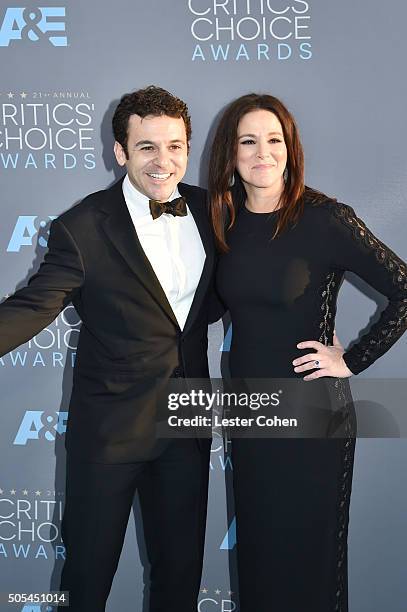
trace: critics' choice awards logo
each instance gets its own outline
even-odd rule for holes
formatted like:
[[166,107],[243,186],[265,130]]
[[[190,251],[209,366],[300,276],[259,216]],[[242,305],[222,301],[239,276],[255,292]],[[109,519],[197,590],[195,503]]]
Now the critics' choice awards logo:
[[233,592],[229,589],[224,589],[217,588],[215,589],[204,586],[200,589],[200,595],[198,603],[197,612],[237,612],[238,608],[233,596]]
[[62,368],[68,367],[73,368],[75,364],[77,343],[78,343],[81,321],[73,305],[68,305],[58,316],[55,320],[19,349],[15,350],[0,358],[0,368]]
[[212,431],[212,443],[210,459],[210,471],[216,471],[221,470],[224,472],[233,470],[233,466],[231,458],[230,449],[231,441],[222,435],[224,434],[219,427],[214,427]]
[[56,47],[66,47],[68,44],[65,28],[65,23],[66,11],[65,7],[7,7],[1,20],[0,35],[0,47],[7,47],[15,41],[19,41],[23,40],[33,44],[44,40]]
[[[95,161],[94,130],[93,126],[95,107],[92,102],[77,100],[89,98],[88,92],[68,92],[36,92],[29,94],[22,92],[18,94],[11,92],[5,94],[8,100],[0,104],[0,167],[11,171],[17,168],[35,170],[39,168],[51,170],[61,168],[70,171],[81,168],[92,171],[96,165]],[[19,101],[13,100],[16,96],[20,97]]]
[[279,0],[197,0],[188,0],[188,10],[192,20],[190,28],[195,44],[192,54],[192,61],[255,61],[288,60],[293,57],[308,61],[312,56],[311,33],[311,20],[309,2],[302,0],[293,0],[289,3]]
[[24,415],[21,422],[14,440],[13,444],[18,446],[25,445],[30,441],[37,441],[41,440],[50,442],[54,442],[57,434],[62,435],[66,433],[66,425],[68,417],[68,412],[64,411],[52,413],[47,413],[43,411],[33,410],[27,410]]
[[60,528],[63,512],[63,492],[48,490],[38,490],[33,491],[26,489],[6,488],[2,485],[0,489],[0,559],[42,559],[65,560],[65,548],[62,542]]

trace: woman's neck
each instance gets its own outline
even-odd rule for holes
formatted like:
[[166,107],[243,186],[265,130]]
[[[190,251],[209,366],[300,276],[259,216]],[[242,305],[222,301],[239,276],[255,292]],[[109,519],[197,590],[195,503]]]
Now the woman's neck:
[[254,188],[250,186],[245,186],[247,196],[246,207],[249,211],[261,213],[266,212],[273,212],[279,208],[281,196],[283,192],[283,186],[279,185],[274,189]]

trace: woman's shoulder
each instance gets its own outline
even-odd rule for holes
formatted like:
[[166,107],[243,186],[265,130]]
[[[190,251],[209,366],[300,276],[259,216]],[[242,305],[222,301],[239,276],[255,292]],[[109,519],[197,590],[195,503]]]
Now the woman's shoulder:
[[333,217],[346,220],[356,216],[355,212],[352,207],[347,204],[340,202],[335,198],[312,188],[306,187],[304,193],[304,210],[313,215],[320,218]]

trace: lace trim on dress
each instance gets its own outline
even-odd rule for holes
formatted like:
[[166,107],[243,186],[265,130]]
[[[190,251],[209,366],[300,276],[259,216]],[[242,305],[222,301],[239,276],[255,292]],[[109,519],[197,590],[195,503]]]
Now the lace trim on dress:
[[321,292],[322,301],[321,305],[322,319],[319,325],[319,329],[321,330],[321,334],[318,341],[327,346],[329,342],[329,339],[333,332],[332,327],[333,317],[332,308],[331,308],[336,292],[337,281],[335,272],[330,272],[326,278],[326,283],[322,288],[322,294]]
[[355,433],[351,413],[352,399],[347,391],[349,391],[349,387],[348,382],[341,379],[335,379],[335,388],[346,413],[345,424],[345,431],[343,451],[343,461],[342,472],[340,477],[337,536],[337,563],[336,567],[337,575],[337,583],[335,595],[335,612],[348,612],[347,573],[347,544],[349,517],[349,510],[352,480],[355,443]]
[[[377,261],[384,265],[391,274],[393,285],[399,287],[401,292],[405,293],[407,289],[407,266],[394,252],[377,239],[360,219],[356,215],[351,207],[338,203],[334,208],[334,214],[340,220],[351,230],[355,238],[360,241],[369,249],[374,251]],[[357,359],[364,363],[372,362],[385,351],[387,345],[392,345],[395,341],[407,328],[407,297],[403,297],[391,318],[387,319],[384,326],[380,328],[379,335],[366,334],[366,338],[361,338],[357,350]]]
[[[347,601],[347,540],[349,516],[349,506],[351,490],[354,450],[355,443],[350,412],[352,401],[347,392],[348,386],[343,379],[332,379],[338,404],[338,410],[341,406],[345,412],[345,430],[343,450],[343,464],[340,476],[338,505],[337,542],[336,577],[336,583],[333,608],[334,612],[347,612],[348,608]],[[324,345],[328,345],[333,336],[333,329],[335,317],[335,310],[336,298],[342,274],[332,271],[326,276],[325,283],[321,290],[321,320],[319,327],[321,333],[319,339]]]

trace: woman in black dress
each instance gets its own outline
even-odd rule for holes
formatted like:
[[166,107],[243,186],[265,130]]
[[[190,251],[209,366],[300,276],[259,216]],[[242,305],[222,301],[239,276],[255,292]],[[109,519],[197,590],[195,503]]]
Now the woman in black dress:
[[[362,371],[388,350],[407,328],[407,266],[369,230],[350,207],[304,185],[303,151],[293,117],[279,100],[269,95],[248,94],[234,101],[223,114],[212,147],[209,177],[212,221],[220,253],[217,275],[217,290],[231,317],[233,333],[229,357],[231,377],[248,379],[265,378],[296,379],[303,389],[297,408],[303,419],[307,420],[307,399],[317,395],[329,404],[327,413],[340,418],[343,427],[339,437],[311,437],[254,439],[235,438],[232,442],[234,496],[237,522],[237,551],[241,612],[346,612],[348,608],[347,585],[347,533],[355,441],[354,414],[347,378]],[[346,270],[354,272],[390,300],[378,321],[347,352],[333,339],[337,294]]]

